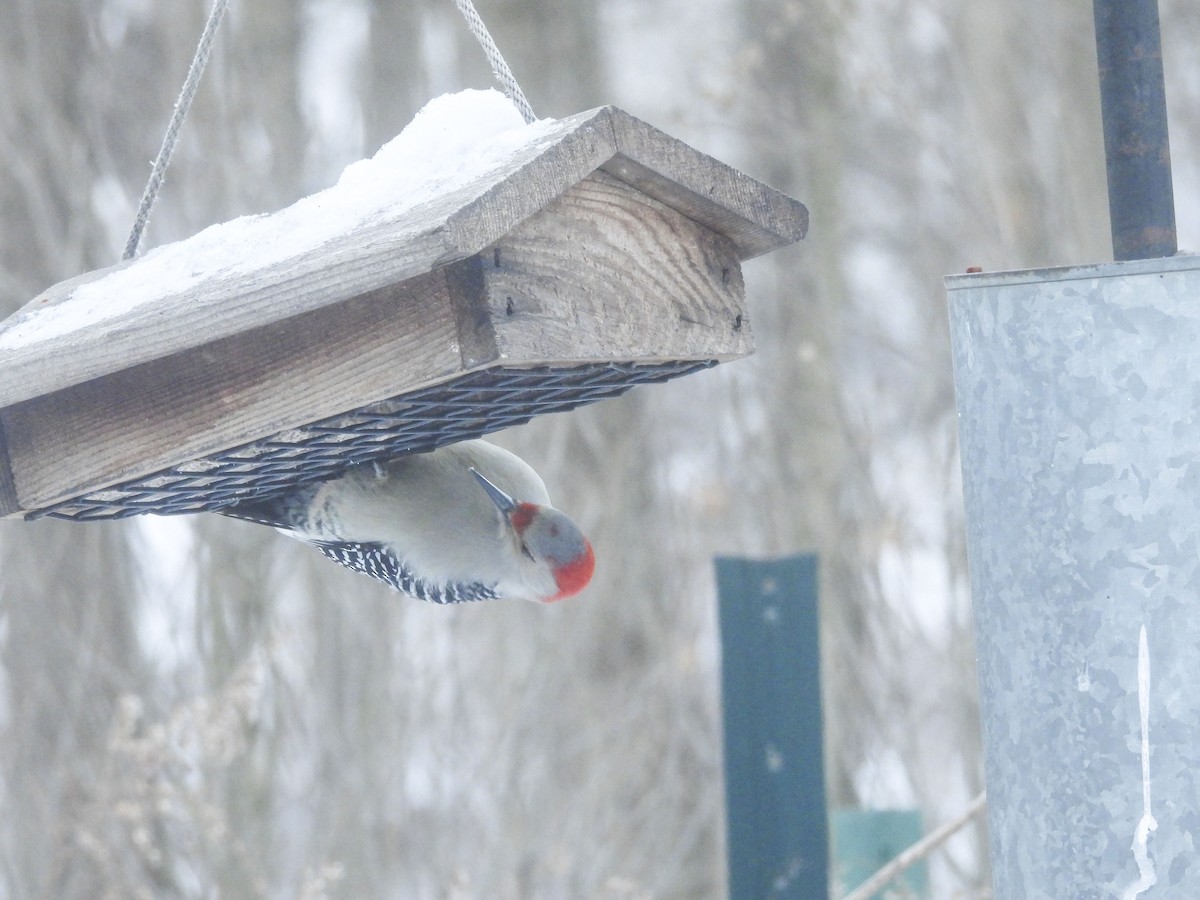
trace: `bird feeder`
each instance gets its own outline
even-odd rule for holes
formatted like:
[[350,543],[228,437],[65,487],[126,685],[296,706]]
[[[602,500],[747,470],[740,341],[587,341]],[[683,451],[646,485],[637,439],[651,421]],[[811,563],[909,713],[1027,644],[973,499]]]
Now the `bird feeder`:
[[753,346],[740,263],[803,237],[808,221],[805,206],[613,107],[603,107],[546,125],[489,170],[394,216],[375,216],[292,254],[278,245],[210,263],[202,275],[172,281],[144,302],[99,306],[97,285],[154,291],[153,255],[57,284],[0,325],[0,517],[88,519],[208,511],[337,474],[352,465],[426,450],[622,393],[634,385],[668,379],[748,354]]
[[1200,256],[1178,254],[1157,4],[1154,0],[1096,0],[1094,7],[1114,263],[954,276],[947,279],[985,753],[994,896],[1050,900],[1063,897],[1200,897],[1200,854],[1197,850],[1197,749],[1200,745],[1200,635],[1195,600],[1200,571],[1200,433],[1195,423],[1200,384]]

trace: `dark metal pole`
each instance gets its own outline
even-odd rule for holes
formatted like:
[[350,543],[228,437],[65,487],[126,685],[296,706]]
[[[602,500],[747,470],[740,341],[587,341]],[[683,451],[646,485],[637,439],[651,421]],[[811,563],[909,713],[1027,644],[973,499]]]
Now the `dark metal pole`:
[[1157,0],[1093,0],[1112,236],[1115,260],[1126,260],[1171,256],[1177,252],[1176,231]]

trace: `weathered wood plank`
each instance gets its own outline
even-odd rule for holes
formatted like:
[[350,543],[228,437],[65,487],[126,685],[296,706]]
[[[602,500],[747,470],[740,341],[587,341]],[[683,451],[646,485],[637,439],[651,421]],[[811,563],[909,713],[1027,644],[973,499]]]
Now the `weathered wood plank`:
[[317,247],[260,266],[255,263],[256,248],[247,246],[244,258],[212,260],[211,271],[188,288],[110,315],[94,311],[87,326],[21,343],[10,340],[23,321],[47,306],[70,306],[76,288],[124,268],[136,273],[142,260],[93,273],[54,286],[0,325],[0,406],[76,384],[89,378],[166,356],[326,306],[420,275],[444,264],[471,256],[597,167],[614,152],[605,108],[565,119],[539,141],[514,153],[506,164],[469,185],[399,215],[371,220]]
[[612,116],[613,138],[617,154],[602,167],[609,173],[732,240],[737,246],[742,259],[751,258],[802,239],[808,229],[808,211],[802,204],[741,172],[667,135],[647,123],[615,109]]
[[456,317],[443,270],[439,270],[398,287],[386,288],[333,307],[315,311],[15,405],[0,412],[0,425],[9,436],[12,468],[19,508],[33,509],[228,448],[459,374],[462,370]]
[[731,241],[599,171],[509,233],[489,252],[349,301],[296,316],[17,404],[0,413],[0,421],[10,434],[17,505],[31,510],[134,478],[491,365],[730,358],[750,353],[752,345],[738,255]]
[[595,172],[498,242],[493,254],[482,254],[484,278],[496,346],[503,361],[533,364],[566,360],[609,360],[730,359],[749,354],[753,349],[738,253],[733,242],[602,172]]
[[[802,237],[808,216],[803,206],[613,107],[604,107],[559,121],[553,129],[513,154],[505,164],[465,187],[398,215],[376,217],[317,247],[301,248],[292,256],[257,265],[255,247],[246,247],[245,258],[216,260],[190,287],[110,314],[101,306],[80,311],[76,291],[81,283],[106,279],[114,270],[92,273],[51,288],[0,327],[0,407],[59,390],[104,374],[158,359],[367,293],[480,252],[599,167],[730,239],[744,258]],[[43,330],[41,338],[17,339],[24,324],[48,308],[73,306],[72,319],[82,327]],[[135,273],[144,260],[118,267]]]
[[7,446],[2,425],[0,425],[0,518],[12,515],[20,510],[8,454]]
[[567,136],[552,143],[544,142],[539,153],[523,160],[519,167],[510,167],[505,178],[495,178],[472,202],[463,205],[447,217],[446,228],[450,243],[455,249],[454,259],[470,256],[489,246],[613,157],[616,152],[612,125],[613,107],[603,107],[560,121],[570,129]]
[[249,275],[220,274],[186,292],[136,307],[123,315],[100,319],[90,326],[25,346],[0,349],[0,404],[8,404],[74,385],[83,381],[210,343],[345,300],[428,270],[429,257],[442,255],[444,239],[440,233],[383,235],[366,232],[356,236],[366,243],[356,247],[345,241],[323,248],[321,252]]
[[495,364],[520,365],[727,359],[752,351],[739,260],[802,237],[808,218],[803,206],[610,106],[560,121],[471,183],[412,209],[379,213],[319,244],[290,246],[286,235],[264,248],[215,242],[213,257],[181,256],[202,270],[173,277],[149,257],[57,284],[0,326],[0,451],[0,515],[42,507]]

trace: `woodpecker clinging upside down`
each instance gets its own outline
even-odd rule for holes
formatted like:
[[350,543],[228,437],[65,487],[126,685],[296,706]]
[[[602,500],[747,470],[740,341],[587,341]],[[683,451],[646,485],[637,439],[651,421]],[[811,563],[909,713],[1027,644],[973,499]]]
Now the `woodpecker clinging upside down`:
[[486,441],[472,440],[382,463],[360,465],[332,480],[303,485],[291,492],[221,509],[223,514],[272,526],[290,536],[311,544],[334,561],[421,599],[441,604],[486,599],[519,598],[552,602],[581,592],[592,576],[595,561],[590,543],[567,516],[550,506],[546,488],[537,473],[520,458]]

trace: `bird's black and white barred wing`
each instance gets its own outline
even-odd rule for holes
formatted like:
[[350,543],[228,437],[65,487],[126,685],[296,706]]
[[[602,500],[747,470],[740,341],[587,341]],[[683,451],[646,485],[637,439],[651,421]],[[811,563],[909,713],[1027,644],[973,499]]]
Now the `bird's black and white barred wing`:
[[384,544],[314,541],[310,542],[330,559],[354,571],[382,581],[394,589],[428,602],[443,604],[498,599],[495,587],[478,582],[440,584],[417,578]]

